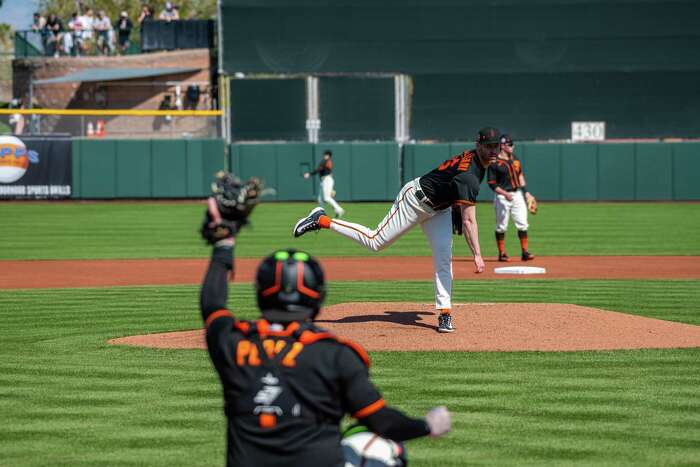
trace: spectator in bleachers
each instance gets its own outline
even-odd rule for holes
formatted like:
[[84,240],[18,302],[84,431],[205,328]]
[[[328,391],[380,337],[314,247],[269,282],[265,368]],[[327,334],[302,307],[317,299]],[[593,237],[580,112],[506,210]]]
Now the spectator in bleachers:
[[43,32],[46,23],[46,19],[38,12],[33,13],[33,21],[31,26],[31,30],[37,32]]
[[79,16],[77,12],[74,12],[71,17],[68,23],[68,30],[72,38],[72,55],[76,56],[80,56],[83,52],[84,45],[83,44],[83,26],[81,20],[82,16]]
[[179,20],[179,10],[169,1],[165,3],[165,8],[160,14],[159,19],[164,21],[171,22],[169,21]]
[[44,27],[44,30],[46,38],[46,55],[50,56],[59,57],[63,35],[63,25],[59,18],[54,14],[50,14]]
[[87,8],[82,16],[79,17],[82,28],[82,36],[81,34],[83,51],[86,54],[91,54],[94,40],[93,41],[94,36],[93,32],[94,22],[95,19],[91,8]]
[[111,23],[105,12],[101,9],[98,13],[94,23],[94,29],[97,35],[96,42],[98,52],[105,55],[109,55],[110,49],[110,37],[109,33],[112,28]]
[[31,25],[31,30],[40,35],[42,47],[46,50],[46,41],[47,35],[45,27],[46,19],[38,12],[33,13],[33,21]]
[[142,10],[138,20],[139,25],[141,25],[144,21],[153,19],[153,11],[151,7],[147,5],[142,6]]
[[127,11],[122,11],[119,18],[115,24],[114,28],[118,33],[118,52],[121,54],[125,54],[130,46],[130,35],[133,28],[133,23],[128,17]]

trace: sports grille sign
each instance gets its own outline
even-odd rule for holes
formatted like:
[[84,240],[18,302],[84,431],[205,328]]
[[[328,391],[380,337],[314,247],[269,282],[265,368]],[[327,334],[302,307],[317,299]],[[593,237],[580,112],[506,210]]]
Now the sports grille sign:
[[20,138],[13,136],[0,136],[0,199],[29,199],[66,198],[71,196],[72,170],[71,140],[67,138]]

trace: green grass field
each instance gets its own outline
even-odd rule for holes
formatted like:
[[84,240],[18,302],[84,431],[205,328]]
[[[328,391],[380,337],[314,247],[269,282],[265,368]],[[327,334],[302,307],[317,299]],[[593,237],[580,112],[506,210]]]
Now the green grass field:
[[[196,350],[164,350],[109,346],[105,340],[128,335],[200,328],[197,286],[125,287],[60,290],[0,290],[0,466],[108,466],[223,465],[225,445],[221,390],[205,351]],[[411,466],[475,465],[699,465],[700,457],[700,348],[692,349],[591,352],[485,352],[479,353],[373,352],[372,376],[389,402],[416,416],[443,402],[454,412],[454,431],[444,439],[408,442]],[[203,208],[194,204],[109,203],[0,203],[2,259],[204,257],[208,251],[194,235]],[[532,250],[541,254],[700,254],[700,204],[546,204],[532,223]],[[621,280],[493,281],[456,281],[453,298],[459,302],[557,302],[584,305],[661,319],[700,325],[700,283],[694,280],[640,281]],[[298,245],[319,256],[359,255],[365,252],[324,232],[296,242],[289,236],[289,225],[310,207],[302,204],[261,205],[252,228],[240,236],[238,256],[260,256],[279,246]],[[429,301],[432,297],[432,282],[341,282],[330,285],[328,304],[355,301]],[[256,316],[252,286],[238,283],[231,288],[230,307],[245,319]],[[421,232],[415,231],[382,254],[423,255],[430,253]],[[494,254],[491,205],[479,205],[482,242],[486,255]],[[388,205],[349,205],[349,218],[368,222],[380,218]],[[517,241],[511,229],[510,244],[514,249]]]
[[[171,204],[165,203],[16,203],[0,204],[0,237],[3,241],[0,250],[0,259],[62,259],[206,257],[207,249],[195,233],[203,216],[204,203]],[[550,255],[700,255],[700,203],[543,203],[538,216],[530,216],[530,248],[535,254]],[[269,203],[260,205],[253,214],[251,225],[242,231],[237,252],[239,257],[261,257],[282,246],[293,246],[307,250],[318,256],[360,256],[368,254],[363,248],[339,236],[323,232],[293,239],[290,233],[295,222],[314,206],[309,203]],[[429,245],[418,226],[381,254],[396,256],[426,256],[430,254]],[[390,208],[388,203],[347,204],[346,219],[375,227]],[[477,209],[481,243],[484,255],[495,256],[494,215],[492,204],[480,203]],[[506,243],[512,252],[519,251],[516,229],[511,224]],[[455,237],[456,255],[467,255],[468,249],[465,241]]]

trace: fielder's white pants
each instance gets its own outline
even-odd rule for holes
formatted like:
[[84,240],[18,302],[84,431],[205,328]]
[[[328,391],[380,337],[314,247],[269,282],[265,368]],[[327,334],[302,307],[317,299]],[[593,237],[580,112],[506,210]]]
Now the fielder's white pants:
[[321,177],[320,184],[320,188],[318,198],[318,204],[322,207],[324,207],[324,203],[329,203],[334,210],[337,216],[341,216],[345,212],[341,207],[335,200],[332,195],[333,190],[334,186],[334,180],[331,174]]
[[513,201],[508,201],[503,195],[497,194],[494,199],[494,203],[496,218],[496,232],[504,234],[507,230],[510,216],[512,219],[518,231],[525,231],[529,228],[527,213],[527,206],[522,191],[518,190],[513,193]]
[[362,225],[334,219],[330,222],[330,229],[364,246],[372,251],[379,251],[387,247],[416,225],[420,224],[431,246],[434,270],[435,302],[436,308],[442,310],[451,308],[451,290],[453,273],[452,268],[452,232],[451,209],[446,209],[436,212],[416,198],[415,193],[419,186],[417,179],[407,183],[401,190],[388,213],[375,229],[371,229]]

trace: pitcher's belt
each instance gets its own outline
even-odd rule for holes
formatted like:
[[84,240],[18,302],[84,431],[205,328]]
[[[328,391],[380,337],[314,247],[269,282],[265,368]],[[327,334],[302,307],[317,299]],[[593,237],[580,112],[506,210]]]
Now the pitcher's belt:
[[414,185],[415,195],[418,201],[424,204],[433,209],[437,206],[428,198],[422,190],[419,181],[419,179],[415,179],[413,183]]

